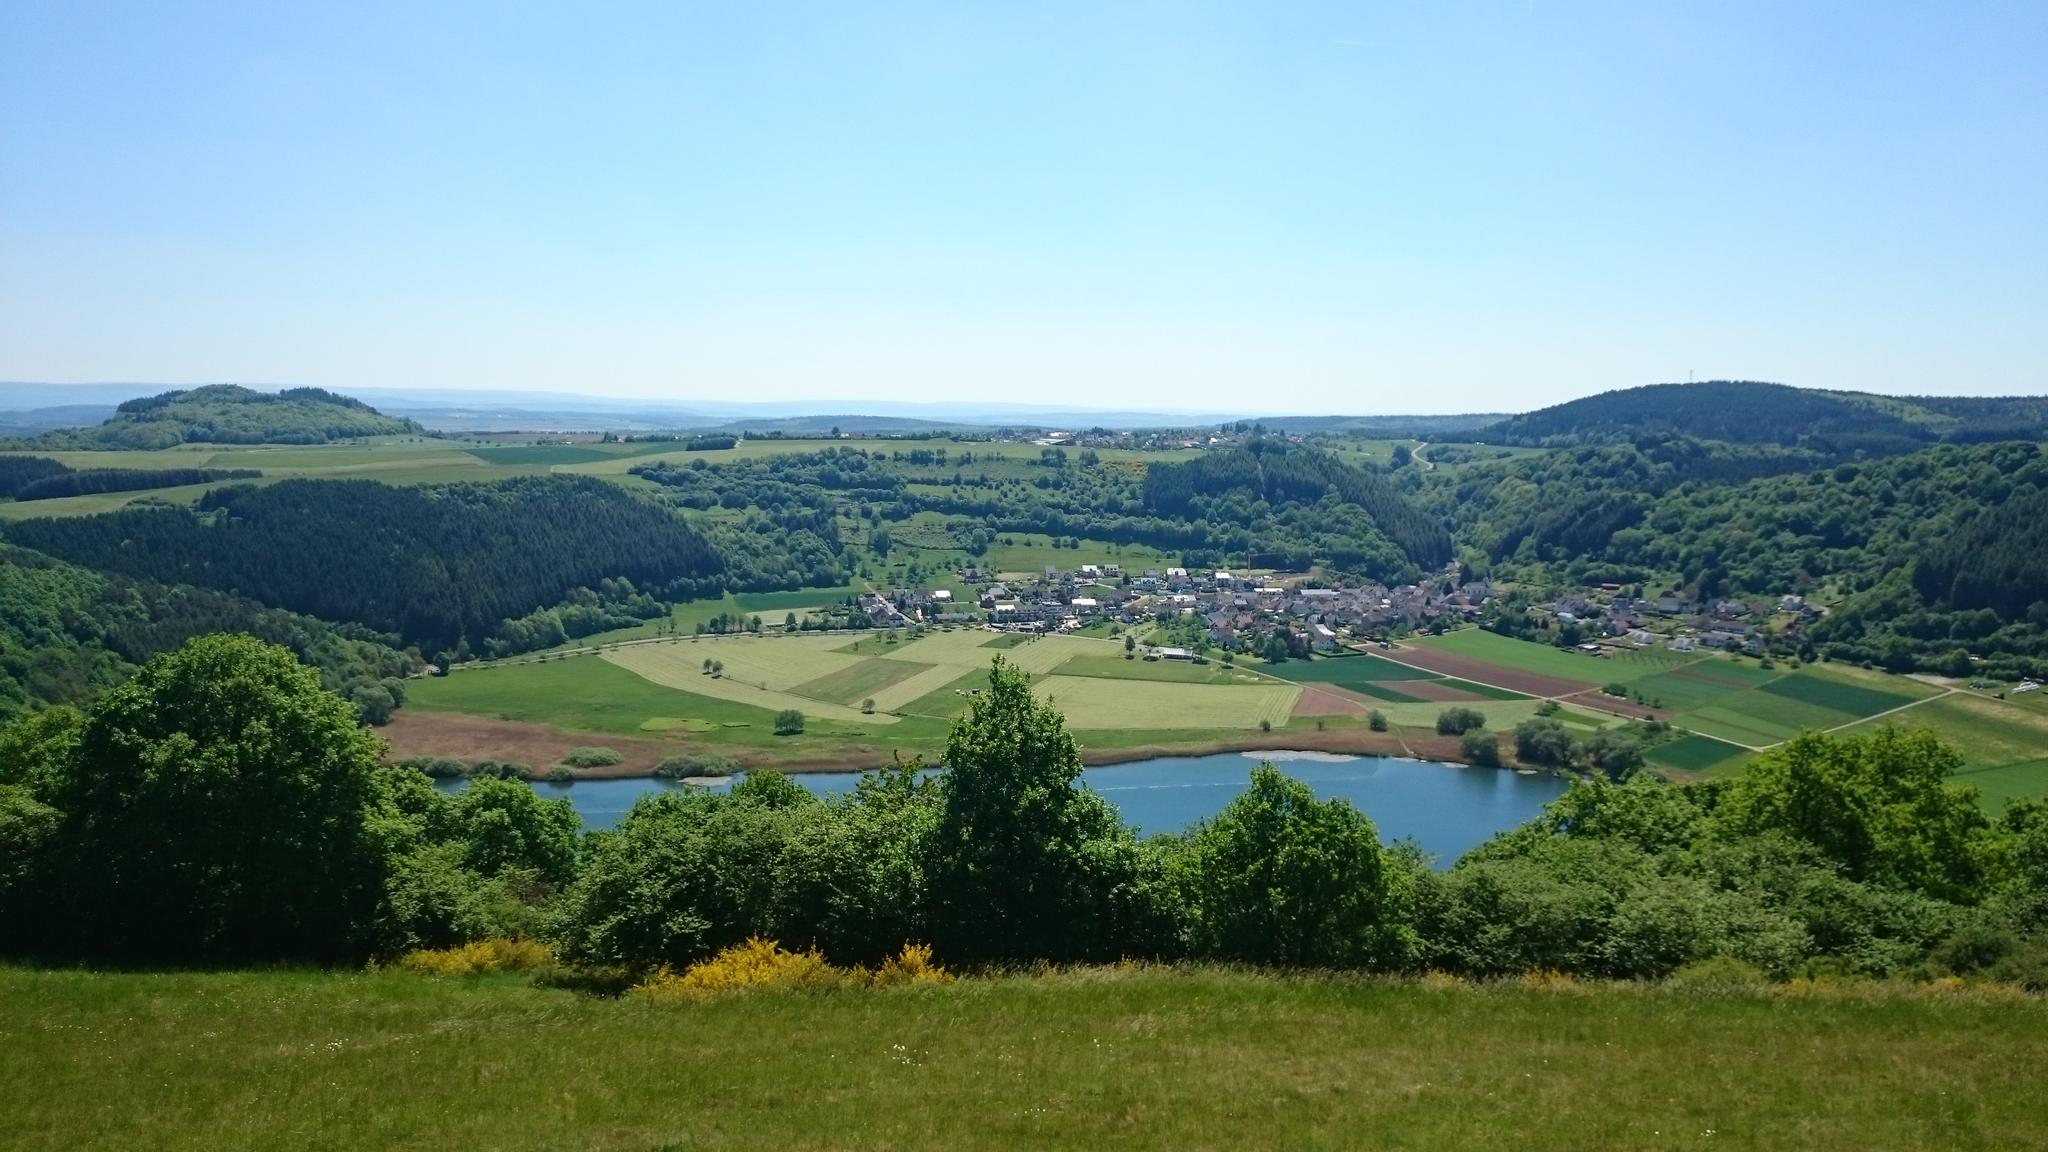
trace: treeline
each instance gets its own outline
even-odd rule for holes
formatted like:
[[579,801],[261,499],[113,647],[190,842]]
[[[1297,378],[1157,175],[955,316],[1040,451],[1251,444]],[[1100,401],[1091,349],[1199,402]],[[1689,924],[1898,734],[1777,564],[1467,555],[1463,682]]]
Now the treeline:
[[0,721],[36,707],[85,704],[132,673],[134,666],[200,635],[222,632],[246,633],[282,646],[316,669],[325,688],[349,700],[365,722],[381,723],[403,699],[403,678],[417,668],[416,660],[363,629],[328,624],[223,592],[101,575],[17,548],[0,544]]
[[358,623],[431,653],[481,645],[505,620],[518,618],[613,576],[670,601],[721,591],[724,563],[703,536],[671,511],[592,477],[548,476],[436,487],[394,487],[370,481],[289,480],[267,487],[232,487],[208,493],[197,509],[130,509],[89,517],[30,520],[7,526],[9,540],[77,564],[137,578],[233,591],[264,603],[330,620]]
[[[47,474],[17,486],[12,490],[12,498],[23,502],[100,493],[145,490],[258,478],[262,475],[259,470],[186,468],[172,469],[98,469],[72,470],[58,463],[62,471]],[[0,479],[0,496],[6,493],[5,481]]]
[[864,778],[853,793],[826,802],[774,773],[753,773],[724,796],[693,790],[644,798],[615,830],[578,837],[567,808],[510,783],[484,780],[452,799],[411,768],[385,768],[347,710],[283,653],[239,638],[208,638],[154,662],[85,715],[46,712],[0,733],[0,944],[17,955],[149,963],[359,962],[364,956],[493,936],[545,936],[596,982],[688,963],[753,935],[819,948],[835,963],[873,963],[911,941],[930,941],[945,964],[969,966],[1146,958],[1488,976],[1540,971],[1647,980],[1702,961],[1787,976],[1984,975],[2048,987],[2048,806],[2027,802],[1988,819],[1972,791],[1949,781],[1958,757],[1928,734],[1806,735],[1763,756],[1737,781],[1690,787],[1579,782],[1539,818],[1437,872],[1410,847],[1382,847],[1371,822],[1344,801],[1323,801],[1267,764],[1221,815],[1183,834],[1138,838],[1103,798],[1079,785],[1080,758],[1057,712],[1032,698],[1027,675],[1002,666],[948,739],[945,773],[927,780],[913,761]]

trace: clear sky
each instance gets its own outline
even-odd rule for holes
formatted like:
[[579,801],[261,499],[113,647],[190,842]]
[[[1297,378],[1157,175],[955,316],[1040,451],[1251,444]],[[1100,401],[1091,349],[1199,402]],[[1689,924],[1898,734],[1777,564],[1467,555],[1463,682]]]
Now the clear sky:
[[1524,409],[1599,390],[1697,375],[1900,392],[2048,391],[2048,3],[1744,2],[1079,3],[210,4],[11,0],[0,6],[0,379],[284,382],[347,386],[541,389],[677,399],[945,399],[1218,410],[1389,412]]

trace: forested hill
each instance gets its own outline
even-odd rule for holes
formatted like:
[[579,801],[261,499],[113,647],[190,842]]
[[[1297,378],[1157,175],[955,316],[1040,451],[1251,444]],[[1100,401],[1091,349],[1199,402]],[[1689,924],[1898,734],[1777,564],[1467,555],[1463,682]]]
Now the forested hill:
[[1236,448],[1208,453],[1180,464],[1156,464],[1145,470],[1143,500],[1151,511],[1223,523],[1247,524],[1263,520],[1252,506],[1264,502],[1284,520],[1312,505],[1318,511],[1292,517],[1295,521],[1335,524],[1355,519],[1346,510],[1362,511],[1367,522],[1354,525],[1360,538],[1348,546],[1335,538],[1323,540],[1323,557],[1345,568],[1366,568],[1355,554],[1376,535],[1392,543],[1416,567],[1433,570],[1451,559],[1452,547],[1448,529],[1382,477],[1351,466],[1326,453],[1276,440],[1256,439]]
[[1836,453],[1909,451],[1941,440],[2041,439],[2048,434],[2048,398],[1899,398],[1744,381],[1714,381],[1688,384],[1657,384],[1603,393],[1513,417],[1467,434],[1442,437],[1521,445],[1564,446],[1619,442],[1644,436],[1677,435],[1746,444],[1806,445]]
[[190,638],[215,632],[244,632],[291,649],[298,658],[319,670],[324,686],[351,699],[364,719],[380,723],[402,696],[401,678],[414,667],[411,659],[371,636],[216,591],[104,576],[22,549],[0,543],[0,724],[25,709],[60,704],[85,704],[151,656],[177,648]]
[[2048,658],[2048,450],[2032,443],[1943,444],[1906,454],[1744,477],[1751,465],[1772,465],[1797,453],[1723,445],[1703,455],[1696,441],[1580,448],[1473,466],[1429,479],[1421,499],[1453,523],[1460,546],[1510,580],[1580,586],[1605,580],[1689,588],[1700,597],[1815,594],[1831,586],[1851,595],[1812,630],[1812,638],[1836,658],[1879,661],[1895,671],[1959,667],[1954,654],[1961,648],[1992,659],[1986,670],[2027,671]]
[[155,450],[192,442],[249,444],[253,443],[314,444],[366,436],[421,434],[424,430],[411,420],[387,416],[357,400],[318,388],[293,388],[270,394],[236,385],[209,385],[126,401],[118,406],[114,416],[97,427],[53,430],[23,443],[44,450],[85,449]]
[[370,481],[290,480],[267,487],[237,486],[210,492],[198,508],[133,508],[90,517],[25,520],[5,529],[12,542],[100,571],[237,592],[271,606],[391,633],[433,655],[463,643],[478,648],[503,622],[555,604],[574,591],[617,577],[670,599],[719,591],[724,562],[702,536],[673,512],[594,478],[550,476],[438,487],[393,487]]

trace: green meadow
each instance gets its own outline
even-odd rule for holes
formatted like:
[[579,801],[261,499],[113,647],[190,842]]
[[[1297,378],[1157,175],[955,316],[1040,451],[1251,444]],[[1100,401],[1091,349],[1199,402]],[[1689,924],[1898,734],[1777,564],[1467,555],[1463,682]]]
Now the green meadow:
[[684,1003],[594,999],[531,987],[516,977],[435,978],[403,972],[105,973],[0,969],[0,1146],[20,1152],[426,1149],[1034,1149],[1473,1148],[1864,1150],[1876,1148],[2007,1149],[2048,1146],[2037,1087],[2048,1074],[2048,1002],[1984,992],[1866,987],[1806,991],[1553,983],[1538,986],[1304,976],[1195,968],[1077,971],[881,989],[727,994]]

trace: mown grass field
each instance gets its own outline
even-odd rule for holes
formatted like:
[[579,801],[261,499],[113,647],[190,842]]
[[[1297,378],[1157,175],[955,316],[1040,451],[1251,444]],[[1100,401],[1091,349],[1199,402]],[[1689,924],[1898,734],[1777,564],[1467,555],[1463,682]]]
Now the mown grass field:
[[597,1000],[530,988],[512,977],[439,979],[403,973],[102,974],[0,968],[0,1146],[21,1152],[427,1149],[1231,1149],[1891,1149],[2000,1150],[2048,1146],[2037,1087],[2048,1074],[2048,1003],[1975,994],[1848,992],[1808,995],[1613,986],[1454,986],[1200,970],[1089,971],[886,989],[737,995],[679,1004]]

